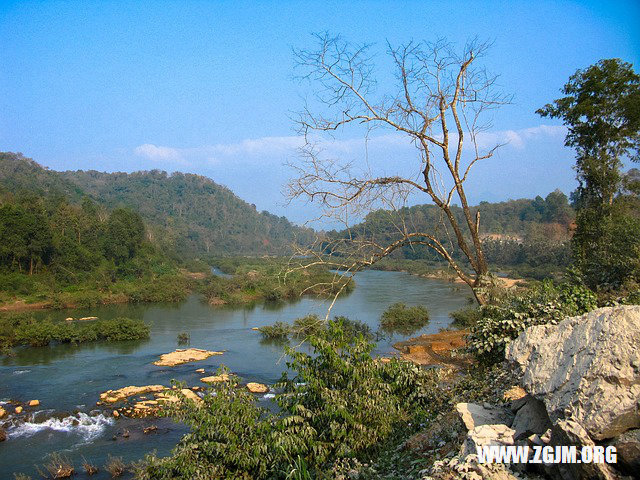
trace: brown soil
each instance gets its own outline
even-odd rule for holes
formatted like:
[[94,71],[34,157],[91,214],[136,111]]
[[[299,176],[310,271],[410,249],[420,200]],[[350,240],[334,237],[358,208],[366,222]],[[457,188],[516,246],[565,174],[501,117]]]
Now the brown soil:
[[469,358],[462,356],[452,356],[452,352],[465,346],[466,343],[464,337],[469,334],[469,330],[456,330],[454,331],[444,331],[434,334],[424,335],[394,344],[393,347],[401,352],[402,358],[413,362],[420,365],[432,365],[454,367],[462,367],[470,364]]

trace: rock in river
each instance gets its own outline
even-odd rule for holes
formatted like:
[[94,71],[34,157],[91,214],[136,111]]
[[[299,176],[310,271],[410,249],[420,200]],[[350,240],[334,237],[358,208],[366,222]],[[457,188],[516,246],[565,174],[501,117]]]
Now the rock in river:
[[154,365],[161,366],[174,366],[190,362],[203,360],[215,355],[222,355],[223,352],[210,351],[194,348],[187,349],[178,349],[173,352],[161,355],[160,360],[153,362]]
[[115,390],[109,390],[101,394],[100,397],[101,401],[109,403],[113,403],[124,400],[128,397],[153,392],[160,392],[166,390],[167,387],[160,385],[150,385],[146,386],[130,386]]
[[258,383],[254,382],[248,382],[246,386],[248,390],[252,393],[266,393],[269,391],[269,387],[263,384]]
[[200,378],[201,382],[208,383],[216,383],[228,381],[230,377],[228,374],[222,374],[220,375],[211,376]]

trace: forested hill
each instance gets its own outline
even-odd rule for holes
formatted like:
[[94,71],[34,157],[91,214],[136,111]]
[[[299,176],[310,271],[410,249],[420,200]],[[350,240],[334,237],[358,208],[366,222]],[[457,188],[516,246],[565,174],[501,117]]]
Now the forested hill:
[[18,154],[0,152],[0,194],[5,193],[16,195],[33,194],[50,198],[64,198],[71,203],[79,203],[85,196],[109,210],[119,207],[127,207],[139,213],[147,225],[147,230],[153,242],[168,253],[174,253],[181,257],[210,254],[243,254],[248,255],[285,253],[289,245],[296,240],[304,242],[311,240],[312,232],[293,225],[285,218],[273,215],[265,211],[259,213],[255,207],[241,200],[228,189],[203,176],[178,173],[170,174],[157,170],[145,172],[125,173],[105,173],[94,171],[76,171],[56,172],[42,167],[35,162]]
[[[575,213],[564,193],[556,189],[544,198],[510,200],[497,203],[482,202],[471,210],[480,212],[480,230],[486,257],[493,266],[505,266],[518,268],[520,274],[543,278],[551,271],[559,270],[567,266],[571,257],[569,244]],[[329,239],[351,238],[370,239],[377,243],[387,245],[403,237],[402,228],[404,224],[412,231],[432,233],[448,246],[453,235],[450,227],[444,228],[440,210],[435,205],[417,205],[396,211],[378,210],[367,215],[364,221],[345,231],[328,233]],[[393,252],[392,258],[411,259],[441,260],[433,251],[424,246],[412,245]],[[454,206],[452,212],[460,224],[465,222],[462,209]],[[453,257],[464,262],[461,252],[454,248]],[[327,252],[333,248],[327,245]]]

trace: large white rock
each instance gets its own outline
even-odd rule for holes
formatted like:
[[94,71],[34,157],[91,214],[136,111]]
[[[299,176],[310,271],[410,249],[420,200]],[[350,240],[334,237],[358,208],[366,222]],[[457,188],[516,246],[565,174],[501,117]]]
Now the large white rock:
[[563,419],[577,421],[595,441],[610,438],[640,425],[640,306],[618,306],[598,309],[582,316],[568,318],[556,325],[531,326],[507,347],[506,358],[517,365],[523,377],[522,385],[528,393],[543,401],[550,418],[554,424]]

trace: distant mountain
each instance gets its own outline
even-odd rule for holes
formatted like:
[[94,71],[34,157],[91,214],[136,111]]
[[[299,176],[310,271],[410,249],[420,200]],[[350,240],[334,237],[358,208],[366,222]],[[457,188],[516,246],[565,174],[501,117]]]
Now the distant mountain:
[[156,170],[130,173],[106,173],[94,171],[72,171],[58,172],[50,170],[19,154],[9,153],[0,153],[0,193],[21,194],[34,194],[50,197],[63,196],[73,203],[79,203],[83,197],[88,197],[109,210],[119,207],[128,207],[138,212],[146,223],[153,242],[164,249],[181,257],[193,256],[233,254],[257,255],[264,254],[285,254],[293,241],[310,242],[313,232],[293,225],[284,217],[279,217],[264,211],[259,213],[255,207],[238,198],[232,191],[206,177],[192,174],[175,173],[170,175],[165,172]]

